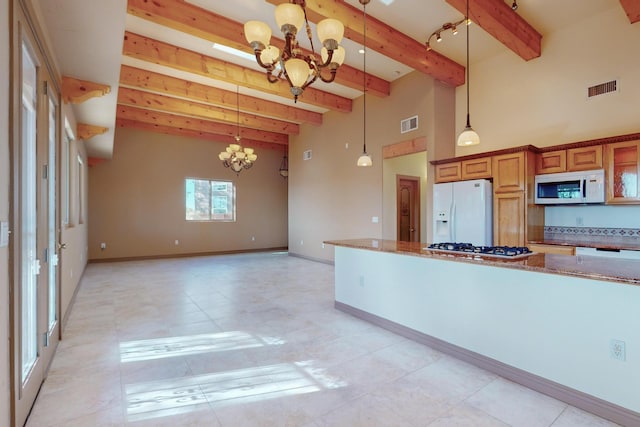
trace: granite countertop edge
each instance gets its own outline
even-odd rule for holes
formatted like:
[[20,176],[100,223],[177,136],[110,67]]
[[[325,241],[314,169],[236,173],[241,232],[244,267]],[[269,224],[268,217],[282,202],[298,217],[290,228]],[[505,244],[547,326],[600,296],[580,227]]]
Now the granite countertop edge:
[[361,239],[327,240],[323,243],[337,246],[437,259],[521,270],[538,272],[598,280],[630,285],[640,286],[640,260],[635,260],[603,258],[595,256],[576,256],[568,255],[535,253],[527,257],[514,259],[489,257],[477,254],[457,253],[444,253],[424,249],[428,244],[416,242],[402,242],[391,240],[368,238]]

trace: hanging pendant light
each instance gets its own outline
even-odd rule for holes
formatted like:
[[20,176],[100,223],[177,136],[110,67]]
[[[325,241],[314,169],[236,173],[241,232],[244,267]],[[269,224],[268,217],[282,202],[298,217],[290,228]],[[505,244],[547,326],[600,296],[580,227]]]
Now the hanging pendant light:
[[363,151],[357,162],[357,166],[362,167],[368,167],[372,166],[372,160],[366,149],[366,95],[367,91],[366,84],[366,58],[367,54],[366,49],[366,6],[371,0],[359,0],[363,7],[364,24],[363,37],[363,85]]
[[282,159],[279,170],[279,174],[284,178],[286,179],[288,176],[289,171],[288,168],[287,147],[285,146],[283,159]]
[[466,87],[467,109],[466,126],[463,132],[459,136],[457,142],[457,146],[470,146],[480,144],[479,136],[473,129],[470,124],[469,101],[470,74],[469,53],[469,38],[470,24],[471,22],[469,16],[469,0],[467,0],[466,11],[467,32],[466,37],[466,65],[467,67],[466,72],[467,76]]

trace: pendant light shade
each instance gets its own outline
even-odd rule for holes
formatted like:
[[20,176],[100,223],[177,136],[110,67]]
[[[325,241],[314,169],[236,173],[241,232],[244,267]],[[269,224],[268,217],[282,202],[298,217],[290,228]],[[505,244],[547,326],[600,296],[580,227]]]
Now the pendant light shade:
[[480,142],[479,136],[473,129],[470,124],[469,101],[470,75],[469,52],[469,38],[470,24],[471,22],[469,16],[469,0],[467,0],[466,9],[466,21],[467,25],[466,38],[466,90],[467,109],[466,126],[462,133],[458,136],[457,145],[460,146],[467,146],[478,145]]
[[362,167],[367,167],[372,166],[372,160],[370,156],[365,152],[358,158],[357,162],[357,166]]

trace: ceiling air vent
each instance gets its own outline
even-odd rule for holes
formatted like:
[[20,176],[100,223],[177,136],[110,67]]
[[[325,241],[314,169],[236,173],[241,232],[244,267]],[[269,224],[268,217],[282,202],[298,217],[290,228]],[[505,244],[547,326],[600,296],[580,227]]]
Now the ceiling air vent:
[[418,116],[414,116],[403,120],[401,120],[401,133],[406,133],[414,130],[418,128]]
[[589,98],[609,93],[618,91],[618,87],[617,80],[613,80],[611,81],[592,86],[588,88],[588,98]]
[[310,160],[312,157],[312,150],[305,150],[303,153],[303,160]]

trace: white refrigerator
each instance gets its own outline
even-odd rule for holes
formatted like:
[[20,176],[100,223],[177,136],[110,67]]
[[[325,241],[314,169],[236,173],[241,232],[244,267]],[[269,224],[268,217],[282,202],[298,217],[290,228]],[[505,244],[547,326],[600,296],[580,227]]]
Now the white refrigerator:
[[492,185],[490,181],[482,179],[480,180],[462,181],[450,183],[435,184],[433,192],[433,243],[453,242],[460,243],[470,243],[476,246],[492,246],[493,237],[492,193]]

